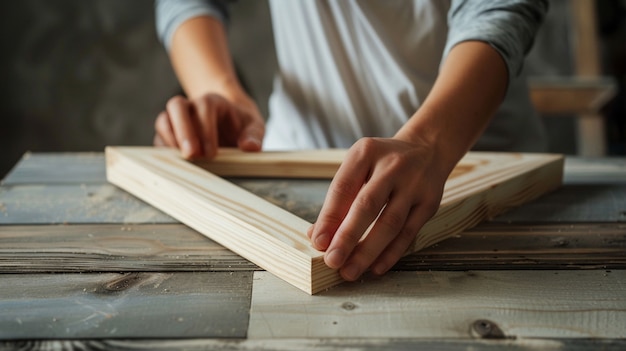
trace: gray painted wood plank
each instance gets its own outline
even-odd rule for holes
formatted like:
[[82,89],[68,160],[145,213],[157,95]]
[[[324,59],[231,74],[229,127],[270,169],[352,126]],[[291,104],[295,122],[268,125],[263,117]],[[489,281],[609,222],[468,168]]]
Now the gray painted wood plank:
[[605,184],[601,185],[566,185],[559,189],[525,205],[511,210],[493,219],[494,222],[503,223],[538,223],[615,222],[626,223],[626,184],[622,185]]
[[626,184],[626,157],[613,157],[595,158],[573,157],[566,157],[564,167],[564,184]]
[[185,271],[225,271],[258,269],[256,265],[182,224],[136,225],[101,224],[97,225],[15,226],[0,226],[0,273],[71,272],[108,272],[151,271],[162,272]]
[[93,185],[75,184],[71,185],[27,185],[5,186],[0,187],[0,224],[46,224],[77,223],[177,223],[174,219],[115,186],[108,184]]
[[397,272],[392,272],[382,277],[366,277],[356,283],[345,283],[313,296],[305,294],[266,272],[255,272],[248,338],[378,338],[470,338],[476,334],[515,338],[626,338],[626,270],[554,271],[540,271]]
[[[257,266],[182,224],[133,225],[101,224],[102,225],[0,226],[0,273],[71,272],[100,272],[155,271],[159,272],[256,270]],[[603,268],[607,269],[626,268],[626,223],[531,225],[516,225],[485,223],[403,259],[393,269],[400,270],[460,270],[483,269],[588,269]]]
[[1,184],[6,185],[29,184],[73,184],[106,183],[105,166],[104,157],[103,153],[33,153],[27,152],[7,175]]
[[[21,185],[0,187],[0,224],[114,223],[176,223],[175,220],[124,191],[110,184],[94,185]],[[494,222],[502,223],[605,222],[626,222],[626,185],[567,185],[536,200],[494,218]],[[291,188],[291,182],[282,181],[264,182],[243,181],[239,180],[237,184],[303,218],[314,222],[325,195],[325,184],[302,181]]]
[[110,273],[96,274],[20,274],[0,275],[0,339],[136,338],[223,337],[245,337],[247,330],[251,283],[251,272],[214,272],[210,273],[141,273],[119,274]]
[[156,340],[120,340],[116,339],[100,340],[37,340],[0,342],[0,350],[41,351],[99,351],[103,350],[120,351],[196,350],[262,351],[292,351],[296,350],[307,351],[377,351],[381,350],[398,351],[413,351],[417,350],[440,351],[498,351],[502,350],[519,351],[539,350],[548,351],[560,351],[564,350],[575,351],[601,350],[606,351],[623,351],[626,347],[626,340],[614,339],[531,339],[527,338],[515,340],[455,339],[442,340],[411,338],[323,338],[286,338],[282,339],[198,339],[176,340],[172,339]]
[[[5,180],[0,190],[0,224],[89,223],[173,223],[172,219],[117,188],[107,184],[97,184],[98,180],[104,179],[104,161],[101,153],[27,154]],[[595,222],[626,221],[626,159],[618,158],[591,159],[568,158],[566,162],[565,187],[494,219],[498,222],[575,222],[590,221]],[[311,222],[315,221],[324,199],[329,184],[328,180],[260,179],[230,179],[235,183]],[[608,179],[615,184],[607,184]]]

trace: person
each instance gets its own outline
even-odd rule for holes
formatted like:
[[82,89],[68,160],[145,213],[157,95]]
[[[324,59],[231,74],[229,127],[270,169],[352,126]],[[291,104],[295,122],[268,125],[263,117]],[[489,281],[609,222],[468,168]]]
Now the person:
[[541,124],[532,108],[522,70],[524,57],[547,10],[547,1],[496,0],[354,1],[343,0],[293,1],[271,0],[270,5],[278,64],[266,125],[257,106],[238,81],[226,40],[225,27],[229,16],[226,2],[202,0],[157,0],[156,5],[158,34],[169,51],[173,66],[187,97],[172,97],[155,122],[155,145],[178,147],[185,158],[215,157],[219,146],[235,146],[250,152],[268,149],[349,148],[347,155],[332,181],[317,220],[308,231],[312,246],[325,252],[324,259],[328,266],[338,270],[345,280],[355,280],[367,270],[383,275],[401,258],[422,227],[437,212],[446,179],[458,161],[468,150],[543,151],[547,142]]

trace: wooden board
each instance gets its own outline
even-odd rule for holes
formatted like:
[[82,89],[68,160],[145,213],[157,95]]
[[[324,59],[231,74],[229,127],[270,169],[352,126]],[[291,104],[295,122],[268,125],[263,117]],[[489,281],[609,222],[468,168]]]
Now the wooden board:
[[405,351],[425,350],[434,351],[527,351],[531,350],[554,351],[587,351],[591,350],[614,351],[623,351],[626,347],[626,339],[584,339],[576,338],[554,339],[537,338],[509,339],[449,339],[445,340],[422,338],[342,338],[295,338],[249,339],[230,338],[226,339],[118,339],[88,340],[38,340],[0,341],[0,350],[41,351],[61,350],[66,351],[98,351],[107,350],[162,351],[180,350],[195,351],[218,350],[241,351],[339,351],[378,351],[382,350]]
[[10,274],[0,276],[0,340],[13,339],[122,338],[245,337],[247,333],[252,277],[251,272],[171,273],[146,273],[44,274]]
[[[339,283],[341,279],[338,272],[327,267],[323,261],[323,253],[311,248],[305,233],[310,223],[276,206],[221,178],[181,159],[175,150],[168,149],[129,147],[106,147],[107,179],[262,267],[304,291],[312,294]],[[469,153],[459,164],[446,184],[440,210],[422,229],[409,251],[414,252],[460,232],[511,207],[517,206],[559,186],[562,178],[563,159],[560,155]],[[280,164],[281,168],[302,168],[307,166],[300,163]],[[257,153],[256,158],[262,158],[271,153]],[[277,161],[271,158],[270,165]]]
[[[21,274],[25,273],[118,272],[247,271],[261,269],[256,265],[182,224],[135,225],[123,224],[111,224],[85,225],[26,226],[16,225],[0,227],[0,273]],[[475,227],[403,258],[393,269],[398,270],[468,270],[505,269],[509,270],[534,269],[626,269],[626,223],[612,223],[518,224],[483,223]]]
[[248,335],[248,339],[283,338],[402,338],[409,337],[458,339],[475,337],[484,321],[490,321],[493,338],[626,338],[626,271],[591,270],[587,271],[545,271],[394,272],[390,272],[382,277],[366,277],[354,283],[346,283],[313,296],[306,295],[267,272],[255,272]]

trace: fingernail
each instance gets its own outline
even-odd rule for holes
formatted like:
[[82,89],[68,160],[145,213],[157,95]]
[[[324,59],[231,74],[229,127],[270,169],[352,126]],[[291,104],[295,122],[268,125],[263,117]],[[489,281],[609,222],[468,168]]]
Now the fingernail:
[[261,144],[261,142],[257,137],[253,136],[248,136],[246,139],[246,140],[248,144],[253,144],[250,146],[259,147]]
[[338,249],[334,249],[326,254],[325,259],[325,263],[331,268],[338,268],[343,264],[345,259],[343,253]]
[[344,268],[341,269],[341,275],[347,280],[352,281],[357,279],[360,275],[360,270],[359,268],[356,264],[352,263],[354,264],[350,264]]
[[320,233],[322,234],[319,234],[315,237],[314,242],[315,245],[318,250],[325,250],[328,248],[329,242],[329,235],[324,233]]
[[382,263],[377,263],[379,264],[374,265],[371,270],[373,274],[378,275],[383,275],[388,270],[387,265],[386,265]]

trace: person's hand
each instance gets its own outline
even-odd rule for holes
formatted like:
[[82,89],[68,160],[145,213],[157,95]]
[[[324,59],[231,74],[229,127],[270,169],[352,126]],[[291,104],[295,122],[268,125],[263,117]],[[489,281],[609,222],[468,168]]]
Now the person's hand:
[[[375,275],[385,274],[404,254],[422,226],[435,214],[441,201],[444,185],[450,170],[435,155],[432,148],[395,139],[363,138],[353,145],[332,181],[326,198],[317,221],[307,232],[314,248],[325,251],[325,263],[331,268],[339,269],[343,279],[353,281],[369,268]],[[374,220],[376,221],[368,235],[361,239]]]
[[171,98],[166,105],[166,110],[160,113],[155,122],[155,130],[154,145],[159,146],[167,146],[179,148],[183,157],[189,159],[204,157],[210,159],[216,155],[219,146],[227,146],[238,147],[245,151],[260,151],[264,134],[264,121],[256,105],[250,99],[242,99],[237,103],[233,103],[218,94],[207,94],[191,100],[178,96]]

